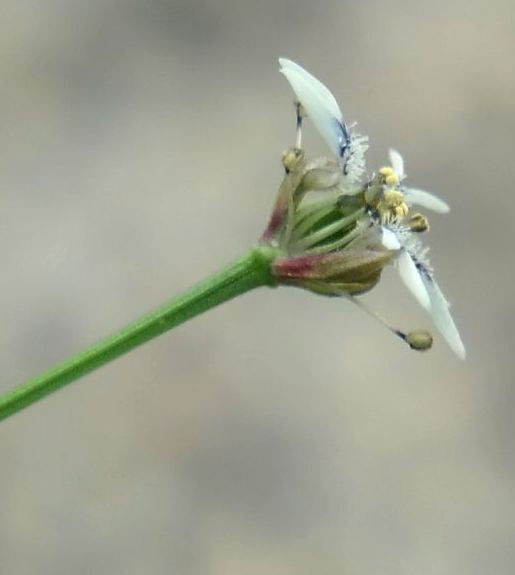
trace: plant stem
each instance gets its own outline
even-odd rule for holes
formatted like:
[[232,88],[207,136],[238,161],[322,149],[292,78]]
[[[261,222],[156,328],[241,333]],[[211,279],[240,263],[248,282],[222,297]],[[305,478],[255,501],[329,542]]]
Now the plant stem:
[[79,353],[65,360],[49,370],[31,379],[0,396],[0,420],[5,419],[66,385],[163,333],[196,316],[220,304],[257,287],[267,285],[273,286],[276,282],[270,271],[270,264],[276,254],[272,248],[260,246],[250,250],[239,259],[221,271],[214,274],[185,292]]

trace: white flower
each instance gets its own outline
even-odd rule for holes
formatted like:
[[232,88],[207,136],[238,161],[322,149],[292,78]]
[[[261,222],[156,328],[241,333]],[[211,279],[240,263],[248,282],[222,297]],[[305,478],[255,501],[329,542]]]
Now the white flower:
[[[389,249],[398,250],[399,254],[396,260],[396,264],[402,279],[405,284],[424,309],[430,313],[433,323],[459,358],[465,359],[466,351],[456,326],[449,311],[450,306],[434,278],[434,274],[427,257],[428,248],[424,247],[417,235],[413,233],[409,226],[396,222],[383,225],[383,245]],[[400,189],[409,203],[422,205],[427,208],[442,212],[449,210],[447,204],[435,196],[427,192],[405,188],[401,184]],[[401,154],[392,150],[390,156],[392,167],[400,182],[405,178]]]
[[[337,243],[336,250],[344,250],[358,246],[379,231],[380,243],[390,254],[395,253],[395,262],[402,280],[424,309],[430,313],[433,323],[459,358],[465,359],[465,349],[449,310],[449,305],[436,282],[427,255],[428,250],[419,239],[419,233],[428,229],[427,219],[421,214],[409,215],[410,207],[415,205],[440,213],[446,213],[450,210],[448,204],[429,192],[403,185],[406,178],[402,156],[396,150],[390,150],[390,166],[383,167],[370,179],[365,178],[365,153],[368,148],[368,138],[349,131],[337,102],[327,87],[299,65],[285,58],[279,58],[280,70],[290,84],[297,98],[298,149],[300,146],[300,130],[304,111],[340,162],[334,167],[337,171],[341,168],[340,182],[334,187],[343,196],[355,195],[348,201],[357,202],[365,219],[357,221],[354,230],[345,238]],[[427,349],[431,345],[425,334],[418,344],[411,344],[410,336],[390,327],[390,329],[417,349]],[[304,233],[309,228],[305,223],[298,226]],[[311,237],[302,239],[301,246],[306,246]],[[320,178],[312,178],[315,184],[320,184]],[[318,238],[321,232],[315,232],[312,237]],[[387,326],[387,322],[376,316]]]

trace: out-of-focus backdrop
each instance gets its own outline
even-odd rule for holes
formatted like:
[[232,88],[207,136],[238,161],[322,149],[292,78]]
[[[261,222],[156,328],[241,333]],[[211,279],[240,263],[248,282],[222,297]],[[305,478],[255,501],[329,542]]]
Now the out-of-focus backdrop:
[[[0,23],[0,235],[2,278],[0,296],[0,389],[5,390],[121,326],[238,256],[262,231],[281,177],[280,154],[295,137],[292,92],[278,72],[277,56],[288,56],[308,68],[332,88],[349,123],[355,120],[371,140],[370,170],[384,162],[391,145],[403,153],[411,183],[444,196],[453,207],[449,216],[432,216],[431,257],[468,349],[468,360],[461,363],[438,337],[431,353],[415,354],[352,304],[290,289],[256,291],[190,322],[0,425],[0,570],[7,575],[71,573],[218,575],[238,574],[507,575],[515,570],[515,368],[513,188],[515,177],[514,2],[293,1],[89,0],[7,0],[2,3]],[[366,300],[401,328],[431,327],[392,270]],[[326,151],[317,134],[308,126],[304,143],[313,154]]]

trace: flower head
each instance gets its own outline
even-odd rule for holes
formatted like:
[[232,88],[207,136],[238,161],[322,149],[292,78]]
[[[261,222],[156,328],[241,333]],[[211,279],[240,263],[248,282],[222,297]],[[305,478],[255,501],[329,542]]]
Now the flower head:
[[[282,161],[285,172],[269,222],[260,242],[276,247],[278,255],[272,266],[273,272],[281,283],[295,285],[321,294],[346,296],[377,317],[414,349],[428,349],[432,343],[430,333],[423,331],[405,333],[392,327],[355,297],[369,290],[376,285],[386,264],[394,262],[403,281],[418,301],[430,314],[434,324],[457,355],[464,359],[465,349],[449,311],[449,305],[436,282],[427,255],[428,250],[421,242],[420,235],[429,229],[428,218],[419,213],[411,213],[414,205],[441,213],[449,212],[448,204],[431,193],[405,185],[404,163],[401,154],[390,150],[390,163],[370,176],[366,174],[365,155],[369,139],[349,130],[334,96],[320,81],[293,61],[280,58],[280,70],[290,83],[296,96],[297,124],[297,144],[285,152]],[[308,158],[302,147],[302,122],[304,115],[309,118],[334,153],[332,158]]]
[[[450,305],[445,298],[434,277],[434,272],[427,255],[429,250],[420,240],[420,234],[429,230],[428,218],[418,213],[410,216],[410,206],[417,205],[442,213],[449,212],[447,203],[428,192],[404,187],[402,182],[405,178],[402,158],[398,152],[391,150],[390,155],[392,177],[387,167],[380,170],[388,174],[385,179],[390,179],[390,182],[384,182],[378,199],[374,191],[371,213],[375,215],[388,237],[388,246],[397,249],[397,256],[394,260],[400,275],[405,284],[425,310],[429,312],[435,326],[440,332],[451,348],[463,360],[466,354],[462,341],[449,310]],[[376,184],[373,178],[364,193],[365,201],[370,191]]]

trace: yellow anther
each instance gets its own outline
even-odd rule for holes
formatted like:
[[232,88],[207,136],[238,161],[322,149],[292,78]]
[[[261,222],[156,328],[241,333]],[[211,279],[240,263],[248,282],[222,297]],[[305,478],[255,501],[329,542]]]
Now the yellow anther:
[[385,178],[385,183],[389,186],[394,187],[399,185],[399,179],[397,175],[393,173],[388,175]]
[[383,222],[394,222],[407,216],[409,209],[404,200],[404,195],[398,190],[392,189],[388,189],[384,191],[381,199],[377,205],[377,209]]
[[379,169],[379,174],[385,178],[391,175],[395,175],[393,168],[389,166],[384,166]]
[[291,172],[304,158],[304,153],[302,149],[296,148],[290,148],[284,152],[282,156],[282,162],[285,169],[287,173]]
[[404,203],[404,195],[398,190],[386,190],[383,194],[383,200],[385,207],[389,208],[393,208],[398,206]]
[[392,209],[393,212],[396,218],[401,219],[407,216],[409,212],[409,208],[404,202]]

